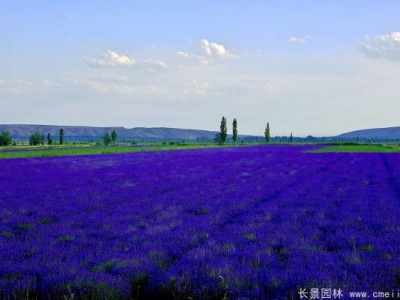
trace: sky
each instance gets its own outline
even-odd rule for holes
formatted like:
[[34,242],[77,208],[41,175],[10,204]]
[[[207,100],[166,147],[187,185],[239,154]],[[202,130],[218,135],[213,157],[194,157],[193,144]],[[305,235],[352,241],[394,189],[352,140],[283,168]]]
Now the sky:
[[218,130],[222,116],[226,116],[230,132],[233,118],[237,118],[239,134],[263,135],[266,123],[270,123],[271,135],[328,136],[365,128],[400,126],[400,0],[369,1],[361,0],[312,1],[308,0],[226,0],[102,1],[0,0],[0,124],[34,124],[145,127],[164,127]]

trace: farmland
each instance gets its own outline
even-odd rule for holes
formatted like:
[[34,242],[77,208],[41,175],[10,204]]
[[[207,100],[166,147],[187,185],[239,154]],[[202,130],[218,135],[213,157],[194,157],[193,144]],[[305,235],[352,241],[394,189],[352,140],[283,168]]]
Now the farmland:
[[151,299],[296,299],[299,289],[323,288],[341,289],[345,294],[352,290],[389,291],[400,285],[400,155],[393,153],[312,153],[321,146],[258,146],[158,151],[82,156],[8,159],[0,161],[0,299]]
[[329,153],[332,152],[355,153],[400,153],[400,148],[399,144],[358,144],[350,144],[334,145],[322,148],[317,150],[319,152]]
[[37,157],[71,156],[78,155],[88,155],[109,154],[128,153],[132,152],[149,151],[171,150],[178,149],[198,148],[209,147],[215,147],[215,144],[180,144],[166,145],[158,143],[160,144],[145,144],[130,146],[123,145],[107,147],[86,145],[80,146],[61,146],[29,147],[25,146],[21,147],[6,147],[0,150],[0,159],[16,158]]

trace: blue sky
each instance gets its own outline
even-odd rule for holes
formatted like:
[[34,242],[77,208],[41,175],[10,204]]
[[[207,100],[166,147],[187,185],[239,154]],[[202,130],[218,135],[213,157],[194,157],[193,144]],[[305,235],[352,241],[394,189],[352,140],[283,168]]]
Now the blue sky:
[[227,116],[229,124],[236,116],[241,134],[262,134],[266,122],[270,122],[273,135],[331,135],[362,128],[400,126],[399,112],[400,43],[400,1],[121,1],[16,1],[0,0],[0,123],[31,123],[65,125],[173,127],[218,130],[221,116]]

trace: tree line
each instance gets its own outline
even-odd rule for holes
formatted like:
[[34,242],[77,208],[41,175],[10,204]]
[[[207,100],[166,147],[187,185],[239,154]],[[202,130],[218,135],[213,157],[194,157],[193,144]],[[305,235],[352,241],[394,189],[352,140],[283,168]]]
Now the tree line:
[[103,136],[103,143],[106,147],[107,146],[111,143],[113,144],[111,145],[116,145],[118,135],[116,131],[114,130],[113,130],[110,135],[107,131]]
[[9,132],[5,131],[2,131],[0,135],[0,146],[8,146],[12,144],[12,138]]
[[[44,145],[45,143],[45,135],[39,132],[34,132],[36,133],[31,134],[29,138],[29,145],[33,146],[40,145]],[[65,141],[64,138],[64,132],[63,128],[60,129],[59,138],[59,145],[63,145]],[[46,139],[48,145],[53,145],[54,143],[53,138],[49,132]]]
[[[28,137],[29,145],[33,146],[44,145],[46,141],[48,145],[54,145],[55,143],[50,133],[48,133],[46,139],[44,134],[39,132],[35,132]],[[7,131],[2,131],[0,135],[0,146],[5,146],[16,145],[16,142],[12,138],[11,134]],[[107,131],[102,138],[104,146],[108,146],[109,144],[116,145],[118,136],[117,131],[113,130],[110,135]],[[62,127],[59,132],[59,145],[65,145],[65,140],[64,130]]]
[[[33,146],[40,145],[44,145],[46,140],[48,145],[53,145],[54,143],[53,138],[49,132],[46,139],[43,133],[36,132],[31,134],[29,138],[29,144]],[[220,131],[216,133],[214,140],[216,143],[222,145],[226,143],[228,138],[227,120],[223,115],[220,125]],[[113,129],[111,133],[106,132],[102,137],[102,141],[105,146],[111,145],[116,145],[118,136],[117,132]],[[4,131],[0,135],[0,146],[9,146],[14,143],[15,146],[15,140],[13,143],[11,133]],[[232,139],[233,143],[237,144],[238,134],[238,123],[236,118],[234,118],[232,124]],[[269,143],[271,140],[271,134],[269,122],[268,121],[264,130],[264,138],[266,143]],[[59,132],[59,145],[63,145],[65,142],[64,130],[62,127]],[[293,142],[293,136],[291,132],[288,142]]]
[[[216,143],[221,145],[226,143],[227,141],[228,134],[227,133],[227,120],[223,115],[220,126],[220,131],[216,133],[214,140]],[[232,139],[233,143],[237,144],[238,132],[238,123],[236,118],[234,118],[232,124]],[[269,143],[271,139],[271,134],[269,122],[268,121],[264,130],[264,134],[265,142]],[[294,141],[293,140],[292,132],[289,139],[290,142]]]

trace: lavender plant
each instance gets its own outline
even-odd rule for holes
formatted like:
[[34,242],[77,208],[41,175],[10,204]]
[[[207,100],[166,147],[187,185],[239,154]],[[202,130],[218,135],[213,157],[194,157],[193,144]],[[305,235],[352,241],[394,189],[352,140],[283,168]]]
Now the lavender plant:
[[3,160],[0,172],[0,299],[28,299],[212,299],[296,299],[300,288],[328,287],[346,290],[373,290],[392,289],[400,284],[400,232],[398,220],[400,213],[400,156],[393,154],[308,153],[314,146],[255,146],[243,147],[103,155]]

